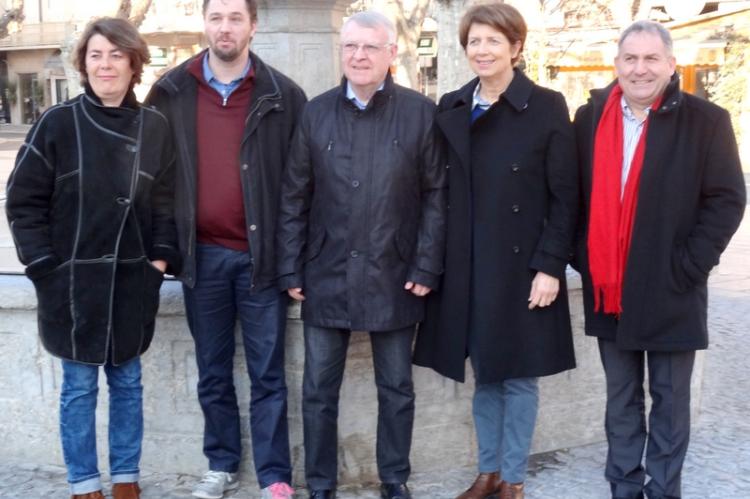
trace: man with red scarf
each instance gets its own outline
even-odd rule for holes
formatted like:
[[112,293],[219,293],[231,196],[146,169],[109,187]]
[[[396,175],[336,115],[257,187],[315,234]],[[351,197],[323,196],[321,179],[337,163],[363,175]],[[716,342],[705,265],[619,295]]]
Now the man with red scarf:
[[[744,181],[729,114],[722,108],[680,91],[670,33],[658,23],[638,20],[621,34],[615,64],[617,80],[605,89],[592,90],[589,102],[578,110],[575,120],[584,200],[576,264],[583,277],[586,334],[597,337],[607,385],[606,430],[609,447],[605,475],[611,486],[613,499],[681,498],[681,470],[688,445],[690,420],[690,382],[696,350],[708,348],[706,280],[742,219],[746,202]],[[647,431],[643,387],[646,368],[652,404]],[[645,467],[641,462],[646,447]]]

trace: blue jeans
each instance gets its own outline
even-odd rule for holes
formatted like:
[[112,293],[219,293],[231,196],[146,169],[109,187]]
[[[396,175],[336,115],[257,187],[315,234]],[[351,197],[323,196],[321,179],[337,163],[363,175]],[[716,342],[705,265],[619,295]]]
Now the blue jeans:
[[[315,490],[336,488],[337,478],[337,427],[339,392],[343,377],[346,357],[351,331],[320,327],[304,324],[305,358],[302,407],[304,436],[306,481],[309,488]],[[411,326],[403,329],[370,333],[378,401],[378,414],[376,454],[380,480],[385,483],[406,483],[410,473],[409,455],[411,446],[415,398],[412,379],[411,356],[415,327]]]
[[473,401],[473,413],[479,449],[479,471],[483,473],[500,472],[503,480],[512,483],[520,483],[525,479],[528,460],[538,409],[538,378],[516,378],[494,383],[476,385]]
[[195,343],[196,357],[199,375],[198,398],[204,414],[204,454],[208,458],[210,471],[238,472],[242,449],[240,416],[233,378],[235,346],[235,323],[239,317],[247,370],[251,381],[250,408],[250,425],[253,456],[257,478],[261,488],[276,482],[291,482],[291,474],[287,413],[287,391],[284,366],[284,350],[287,296],[273,287],[258,291],[251,289],[252,263],[249,253],[212,245],[198,244],[196,253],[197,275],[195,288],[183,287],[188,324]]
[[[102,488],[97,462],[95,412],[97,403],[99,367],[70,361],[62,360],[63,380],[60,401],[60,432],[65,463],[67,468],[71,494],[83,494],[96,491]],[[136,358],[120,366],[104,365],[109,389],[109,460],[112,483],[138,482],[143,430],[141,369],[140,358]]]

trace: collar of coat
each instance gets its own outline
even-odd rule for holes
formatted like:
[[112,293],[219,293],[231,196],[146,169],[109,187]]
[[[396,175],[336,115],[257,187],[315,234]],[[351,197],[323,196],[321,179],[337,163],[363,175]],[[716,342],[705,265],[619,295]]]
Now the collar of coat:
[[[499,102],[503,101],[507,102],[510,106],[518,112],[525,110],[528,106],[529,101],[533,90],[534,84],[520,69],[514,68],[514,76],[507,89],[503,93]],[[472,107],[474,91],[479,81],[478,76],[462,87],[454,94],[455,98],[452,102],[447,102],[445,108],[449,109],[464,106]]]
[[[251,107],[253,103],[261,99],[281,98],[281,89],[273,73],[269,68],[257,55],[250,51],[251,67],[253,67],[255,76]],[[182,92],[191,86],[197,86],[197,80],[190,72],[190,67],[196,60],[201,61],[208,49],[204,49],[163,76],[156,84],[159,85],[170,94],[177,94]]]
[[[118,107],[123,108],[138,109],[139,105],[138,101],[132,88],[132,86],[126,94],[122,102]],[[94,91],[87,81],[84,85],[84,92],[96,106],[105,107],[100,98]]]
[[[381,106],[389,100],[391,99],[395,91],[395,84],[389,71],[385,77],[383,89],[375,92],[375,93],[368,103],[366,111],[372,108]],[[347,94],[347,81],[346,77],[342,77],[340,88],[340,95],[343,100],[345,100],[349,107],[354,110],[358,110],[355,104],[348,99]]]
[[[683,94],[680,88],[679,76],[676,71],[672,76],[663,94],[662,104],[656,112],[658,114],[668,113],[677,108],[681,103],[683,99]],[[617,83],[616,79],[606,87],[601,89],[592,89],[590,92],[590,102],[594,107],[596,116],[600,115],[611,91]]]
[[[470,163],[471,149],[470,135],[471,131],[471,107],[473,103],[474,90],[480,79],[476,78],[459,89],[444,96],[440,101],[439,112],[436,118],[436,123],[443,133],[450,146],[455,152],[460,165],[467,168]],[[527,108],[533,92],[535,84],[518,69],[514,69],[514,77],[499,101],[495,105],[507,102],[510,107],[518,113],[524,112]]]

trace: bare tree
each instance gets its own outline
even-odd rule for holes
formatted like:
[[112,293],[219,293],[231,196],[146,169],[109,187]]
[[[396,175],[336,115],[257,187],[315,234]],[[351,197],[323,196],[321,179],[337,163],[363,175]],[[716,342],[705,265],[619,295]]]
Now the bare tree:
[[137,27],[141,25],[145,18],[153,0],[121,0],[115,17],[119,17],[128,19]]
[[23,0],[15,0],[11,8],[4,11],[0,16],[0,38],[6,38],[9,34],[9,27],[12,22],[14,22],[20,25],[24,19],[23,10]]
[[423,22],[430,6],[432,0],[358,0],[352,4],[350,11],[354,12],[369,9],[377,10],[388,16],[395,24],[397,31],[398,54],[396,62],[396,73],[395,78],[398,83],[413,88],[417,87],[418,69],[418,60],[417,47]]

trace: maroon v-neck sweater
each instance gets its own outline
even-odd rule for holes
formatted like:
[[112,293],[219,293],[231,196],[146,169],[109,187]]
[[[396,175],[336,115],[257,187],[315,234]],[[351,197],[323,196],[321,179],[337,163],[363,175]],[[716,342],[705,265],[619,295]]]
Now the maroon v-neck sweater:
[[240,85],[225,102],[220,94],[205,81],[202,69],[203,57],[198,57],[190,67],[190,72],[198,81],[196,117],[197,153],[197,213],[196,217],[197,239],[199,243],[213,244],[241,251],[249,250],[245,223],[244,201],[240,175],[240,153],[244,128],[254,84],[254,72],[252,68]]

